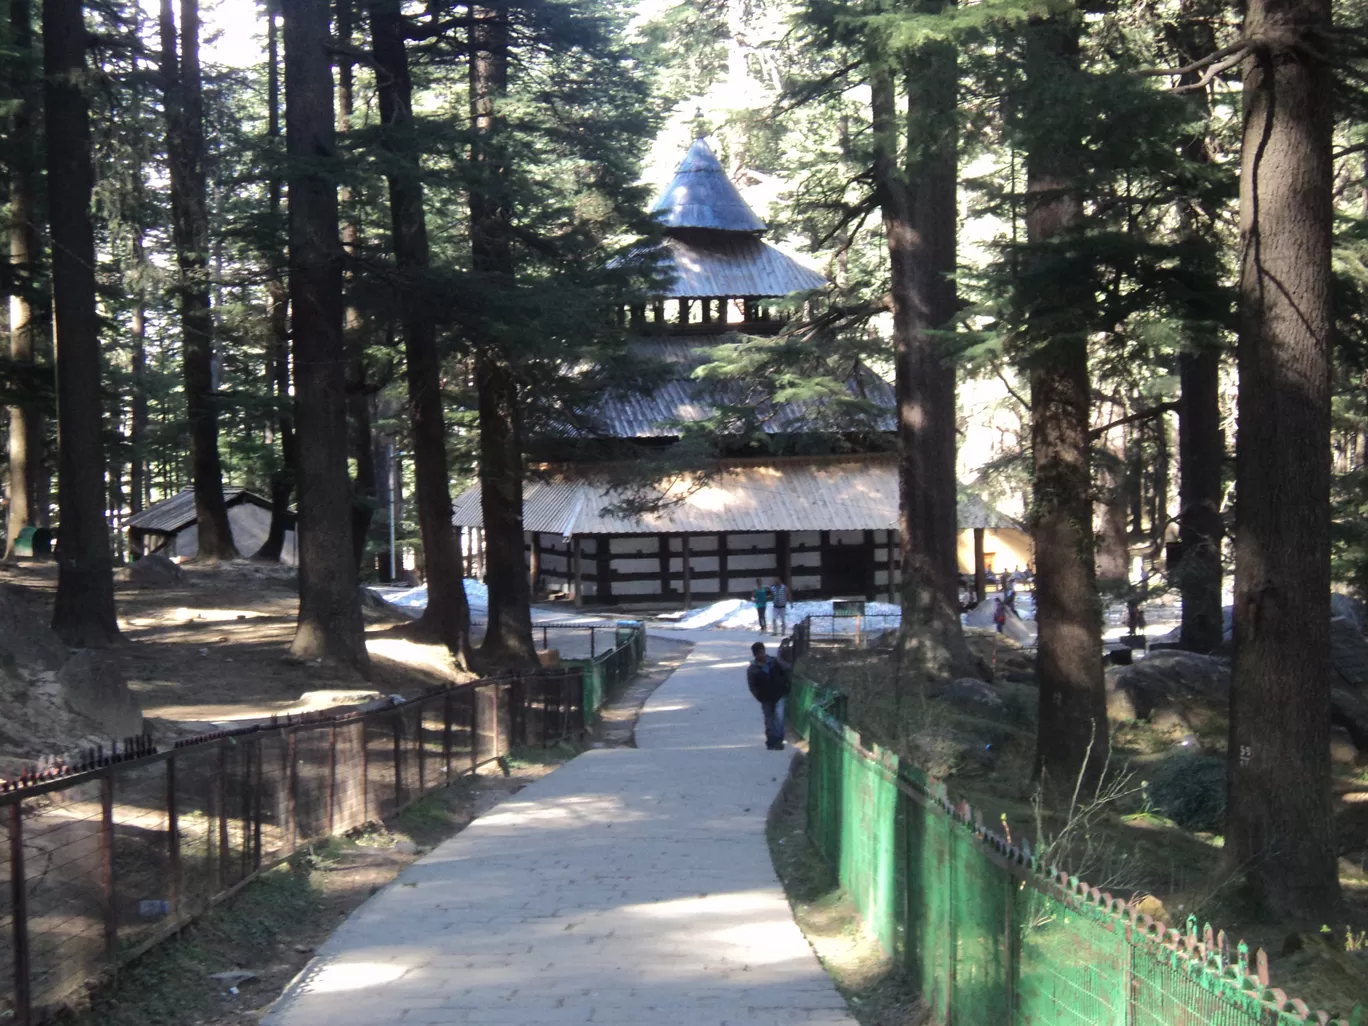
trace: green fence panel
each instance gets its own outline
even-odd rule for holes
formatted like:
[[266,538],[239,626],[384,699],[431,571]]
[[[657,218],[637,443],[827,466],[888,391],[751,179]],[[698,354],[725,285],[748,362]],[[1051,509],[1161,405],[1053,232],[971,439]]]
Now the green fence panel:
[[948,830],[950,878],[949,897],[954,970],[950,990],[951,1021],[967,1023],[1009,1023],[1009,962],[1011,920],[1007,912],[1011,896],[1007,870],[982,856],[978,839],[968,829]]
[[859,736],[843,723],[843,696],[810,681],[798,680],[791,695],[791,722],[809,741],[807,831],[812,844],[832,865],[870,931],[897,961],[929,1005],[933,1022],[987,1026],[1288,1026],[1325,1021],[1268,984],[1265,967],[1252,972],[1243,947],[1233,956],[1223,938],[1189,920],[1182,932],[1153,923],[1111,896],[1046,868],[984,827],[967,805],[951,806],[944,784],[902,767],[890,753],[862,745]]

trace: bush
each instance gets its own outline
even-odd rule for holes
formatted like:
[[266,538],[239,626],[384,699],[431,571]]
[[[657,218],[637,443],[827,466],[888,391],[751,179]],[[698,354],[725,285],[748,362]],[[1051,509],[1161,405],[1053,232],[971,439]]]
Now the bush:
[[1224,758],[1192,752],[1179,751],[1167,757],[1150,771],[1145,791],[1150,809],[1172,820],[1180,826],[1191,831],[1220,832],[1223,828],[1226,805],[1226,764]]

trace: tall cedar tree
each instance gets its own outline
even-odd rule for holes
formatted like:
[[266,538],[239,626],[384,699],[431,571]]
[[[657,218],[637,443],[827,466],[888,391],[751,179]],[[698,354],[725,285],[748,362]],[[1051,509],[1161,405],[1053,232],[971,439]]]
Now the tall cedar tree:
[[[1203,328],[1189,332],[1189,346],[1179,357],[1181,403],[1179,409],[1179,522],[1182,553],[1177,575],[1182,598],[1181,642],[1185,649],[1211,653],[1224,640],[1221,549],[1224,527],[1221,511],[1225,446],[1221,427],[1220,394],[1221,345],[1208,319]],[[1193,65],[1217,49],[1214,26],[1223,12],[1223,4],[1205,0],[1186,0],[1179,10],[1179,19],[1166,29],[1182,67]],[[1201,255],[1209,250],[1197,226],[1200,219],[1211,220],[1209,210],[1193,209],[1198,201],[1182,201],[1179,217],[1189,253]],[[1210,159],[1204,131],[1196,131],[1183,142],[1185,159],[1203,165]],[[1200,81],[1201,70],[1194,70],[1182,78],[1182,85],[1192,87]],[[1199,92],[1192,102],[1202,106],[1206,95]]]
[[[344,275],[344,310],[343,321],[344,347],[347,354],[346,379],[350,461],[354,464],[352,519],[352,535],[355,557],[359,567],[363,560],[378,493],[371,419],[371,399],[366,360],[366,320],[355,301],[355,273],[349,270]],[[339,199],[343,215],[342,239],[348,266],[355,264],[361,241],[360,212],[354,209],[353,190],[348,183],[339,188]],[[344,54],[338,62],[337,129],[340,134],[351,132],[354,107],[354,62]],[[352,46],[354,13],[351,0],[336,0],[336,34],[345,49]]]
[[161,71],[167,127],[167,155],[171,193],[172,223],[178,270],[177,288],[182,332],[182,361],[190,443],[190,456],[197,522],[198,558],[209,561],[237,558],[223,491],[218,422],[213,379],[214,331],[209,274],[210,243],[205,159],[204,104],[199,53],[199,0],[182,0],[179,55],[172,0],[160,0]]
[[1331,36],[1331,0],[1250,0],[1243,36],[1254,43],[1244,68],[1244,117],[1240,185],[1241,248],[1235,602],[1225,853],[1270,913],[1313,927],[1327,921],[1340,899],[1330,789],[1330,553],[1329,549],[1332,171],[1331,73],[1321,56]]
[[96,296],[94,232],[91,211],[93,171],[88,101],[82,91],[87,75],[86,53],[88,45],[81,0],[43,0],[43,28],[47,165],[50,202],[59,456],[59,500],[61,531],[53,628],[70,646],[99,648],[118,639],[108,527],[104,515],[104,461],[100,418],[92,412],[101,409],[101,361]]
[[371,32],[377,71],[383,145],[390,159],[387,163],[394,250],[400,278],[399,308],[402,318],[418,511],[428,585],[428,601],[419,626],[447,644],[469,666],[471,659],[469,631],[470,615],[464,589],[460,553],[453,525],[441,390],[441,368],[436,326],[424,286],[430,260],[419,155],[412,106],[412,87],[401,0],[379,0],[370,4]]
[[[1095,585],[1090,476],[1090,389],[1086,321],[1089,294],[1060,281],[1053,296],[1037,299],[1026,325],[1028,351],[1024,363],[1030,386],[1033,475],[1032,521],[1036,566],[1035,590],[1039,631],[1036,672],[1039,689],[1037,768],[1052,790],[1068,792],[1079,778],[1097,781],[1107,753],[1108,729],[1101,659],[1099,603]],[[1029,126],[1026,197],[1027,260],[1048,261],[1068,247],[1083,218],[1080,178],[1083,169],[1081,140],[1067,113],[1049,109],[1079,76],[1079,27],[1069,14],[1031,20],[1025,34],[1024,119]]]
[[351,501],[348,477],[342,313],[342,260],[337,192],[331,168],[336,159],[333,84],[329,51],[329,9],[327,0],[284,0],[284,23],[291,302],[295,377],[295,413],[298,437],[300,604],[297,632],[290,649],[292,658],[346,663],[365,673],[369,671],[357,585],[357,567],[351,540]]
[[[274,241],[281,216],[282,187],[278,176],[273,173],[267,184],[269,223],[266,284],[268,341],[267,359],[268,379],[276,410],[272,427],[280,442],[280,464],[270,476],[271,519],[266,537],[254,558],[275,562],[280,560],[291,520],[290,501],[294,489],[298,460],[290,395],[289,324],[289,302],[285,274],[286,259]],[[269,0],[267,7],[267,144],[273,144],[280,136],[280,76],[278,11],[277,0]]]
[[[29,0],[11,0],[10,11],[11,44],[19,57],[10,62],[10,83],[13,107],[7,132],[7,156],[10,167],[10,216],[9,237],[10,270],[15,279],[9,302],[10,358],[19,363],[33,363],[37,315],[33,294],[40,251],[37,196],[38,182],[35,130],[35,91],[37,63],[33,54],[32,10]],[[5,558],[13,558],[19,532],[33,520],[35,468],[42,462],[42,438],[38,412],[31,407],[15,406],[9,409],[8,459],[9,463],[9,503]]]
[[[954,282],[957,218],[956,54],[953,46],[939,41],[894,59],[875,53],[870,60],[871,115],[874,140],[874,180],[888,249],[899,437],[899,479],[903,625],[902,643],[915,673],[927,680],[969,673],[969,657],[959,618],[955,412],[955,368],[936,332],[953,321],[957,300]],[[908,110],[898,112],[896,80],[906,82]],[[907,131],[905,165],[899,165],[899,137]]]
[[[479,409],[479,467],[488,592],[488,627],[477,657],[483,670],[536,668],[538,662],[531,629],[530,584],[525,562],[523,504],[523,455],[518,383],[513,369],[495,346],[477,341],[474,365]],[[469,194],[472,267],[478,274],[512,280],[515,272],[511,241],[511,201],[507,181],[509,159],[503,143],[504,115],[499,106],[507,94],[509,58],[509,24],[505,8],[471,6],[470,52],[471,180]]]

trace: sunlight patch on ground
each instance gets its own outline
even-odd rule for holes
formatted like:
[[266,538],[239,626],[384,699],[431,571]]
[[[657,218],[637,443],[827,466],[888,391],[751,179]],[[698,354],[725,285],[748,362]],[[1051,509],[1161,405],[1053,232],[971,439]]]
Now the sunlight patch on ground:
[[332,993],[362,990],[396,981],[409,972],[409,967],[393,963],[361,962],[339,962],[323,966],[308,981],[307,990],[313,993]]

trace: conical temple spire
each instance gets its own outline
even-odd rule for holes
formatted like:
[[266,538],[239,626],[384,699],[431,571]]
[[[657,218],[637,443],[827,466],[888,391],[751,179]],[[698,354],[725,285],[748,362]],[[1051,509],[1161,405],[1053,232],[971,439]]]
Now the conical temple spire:
[[652,209],[667,229],[700,229],[757,234],[766,231],[766,225],[754,214],[725,173],[719,162],[703,138],[697,138],[678,168],[674,178]]

